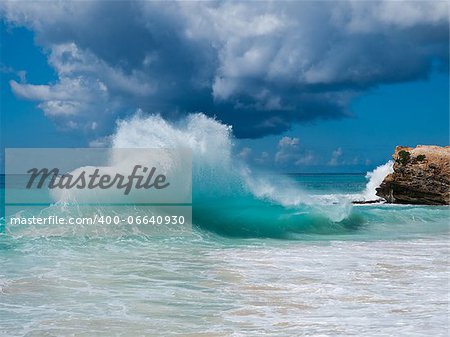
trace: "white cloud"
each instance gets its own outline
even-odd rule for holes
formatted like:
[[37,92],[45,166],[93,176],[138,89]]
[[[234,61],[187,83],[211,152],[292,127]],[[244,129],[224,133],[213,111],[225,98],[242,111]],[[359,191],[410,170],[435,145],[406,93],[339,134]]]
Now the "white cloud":
[[248,147],[245,147],[239,152],[238,157],[239,157],[244,160],[247,160],[252,153],[252,149]]
[[316,163],[316,158],[312,151],[307,151],[302,155],[300,155],[298,159],[295,161],[295,165],[297,166],[301,166],[306,165],[304,166],[312,165]]
[[380,27],[397,28],[408,28],[416,25],[431,24],[435,24],[448,19],[448,4],[443,1],[401,1],[383,0],[385,1],[349,2],[349,6],[344,14],[343,8],[338,8],[335,12],[335,19],[346,20],[346,26],[349,31],[358,33],[371,31]]
[[295,137],[293,137],[283,136],[278,143],[278,146],[281,148],[292,147],[297,147],[295,146],[299,145],[299,138]]
[[284,163],[291,160],[298,155],[299,138],[293,137],[284,136],[279,140],[278,145],[278,150],[275,155],[275,162],[279,164]]
[[[43,110],[46,116],[53,118],[62,118],[65,125],[64,117],[68,117],[72,118],[76,116],[81,119],[88,117],[92,114],[92,117],[97,117],[100,112],[96,109],[103,109],[109,101],[108,93],[105,91],[102,83],[98,81],[91,81],[81,76],[76,77],[61,77],[57,83],[52,85],[35,85],[10,81],[11,88],[15,95],[22,98],[39,102],[38,106]],[[76,123],[71,123],[71,128],[75,127]]]
[[328,165],[332,166],[336,166],[341,164],[341,162],[340,160],[343,154],[343,151],[341,147],[339,147],[333,151],[330,159],[328,163]]
[[111,147],[112,142],[112,138],[111,136],[107,136],[98,139],[92,140],[94,141],[89,142],[89,147],[94,148],[107,148]]

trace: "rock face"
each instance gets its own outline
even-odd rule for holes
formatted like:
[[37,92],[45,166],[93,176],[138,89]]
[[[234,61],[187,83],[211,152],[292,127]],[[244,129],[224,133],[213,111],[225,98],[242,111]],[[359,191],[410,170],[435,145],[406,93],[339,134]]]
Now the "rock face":
[[450,205],[450,147],[428,146],[419,145],[415,148],[397,146],[393,155],[394,163],[394,173],[390,174],[386,176],[380,187],[376,189],[376,195],[385,199],[390,203],[438,205]]

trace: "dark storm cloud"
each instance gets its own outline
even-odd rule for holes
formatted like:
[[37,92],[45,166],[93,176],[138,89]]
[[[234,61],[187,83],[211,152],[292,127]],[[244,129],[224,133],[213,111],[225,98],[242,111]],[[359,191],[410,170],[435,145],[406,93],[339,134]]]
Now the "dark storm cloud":
[[7,2],[1,4],[2,16],[12,25],[23,25],[36,32],[36,43],[47,49],[49,63],[57,72],[59,79],[57,83],[37,85],[11,81],[11,87],[17,96],[37,101],[45,114],[59,123],[65,123],[75,128],[81,127],[95,129],[119,116],[141,109],[148,113],[157,112],[173,118],[180,114],[201,111],[232,125],[238,137],[254,137],[283,132],[294,123],[323,119],[347,117],[350,100],[374,86],[426,78],[434,66],[448,72],[448,19],[446,2],[247,2],[98,2],[59,2],[55,3]]

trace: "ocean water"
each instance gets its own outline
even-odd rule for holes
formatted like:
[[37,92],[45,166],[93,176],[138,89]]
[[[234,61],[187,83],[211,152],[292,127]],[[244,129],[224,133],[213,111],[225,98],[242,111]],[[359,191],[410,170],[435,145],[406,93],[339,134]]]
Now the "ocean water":
[[[3,225],[0,236],[0,336],[337,336],[449,336],[449,207],[375,204],[352,205],[351,201],[373,198],[373,187],[391,168],[389,162],[368,175],[281,175],[257,172],[233,160],[231,131],[218,122],[200,115],[174,127],[157,117],[125,121],[114,136],[113,147],[175,146],[180,142],[187,143],[193,151],[193,235],[157,237],[148,236],[132,230],[105,236],[79,227],[58,233],[39,227],[13,233]],[[148,134],[146,123],[157,124],[157,133]]]

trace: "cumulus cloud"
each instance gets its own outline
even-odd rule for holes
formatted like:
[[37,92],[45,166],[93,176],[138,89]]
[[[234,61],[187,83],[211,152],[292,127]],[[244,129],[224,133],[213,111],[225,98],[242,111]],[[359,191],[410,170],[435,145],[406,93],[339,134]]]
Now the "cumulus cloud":
[[343,151],[341,147],[339,147],[333,151],[330,159],[328,163],[329,166],[336,166],[341,164],[341,161],[340,161],[343,154]]
[[295,165],[298,166],[306,166],[316,164],[317,160],[315,155],[314,155],[312,151],[305,151],[305,153],[299,156],[299,158],[295,161]]
[[317,163],[317,158],[312,151],[300,146],[300,141],[298,137],[293,137],[283,136],[278,142],[277,147],[277,151],[275,154],[275,164],[281,165],[285,165],[306,166],[313,165]]
[[244,160],[247,160],[252,153],[252,149],[248,147],[244,147],[238,154],[238,157]]
[[283,136],[278,143],[278,146],[281,148],[293,147],[297,147],[299,144],[299,138],[295,137],[293,137]]
[[284,163],[288,161],[292,160],[292,158],[296,156],[299,148],[299,138],[293,137],[284,136],[279,140],[278,145],[278,150],[275,155],[275,163]]
[[138,109],[171,117],[188,112],[203,111],[233,125],[237,137],[256,137],[287,131],[292,124],[320,119],[342,118],[350,115],[349,104],[354,97],[380,84],[425,79],[436,64],[444,72],[448,71],[448,2],[409,1],[267,2],[56,2],[6,2],[0,3],[0,14],[9,24],[27,27],[35,32],[37,44],[46,50],[49,64],[55,69],[59,80],[55,83],[31,83],[11,81],[10,86],[18,97],[35,101],[47,116],[61,122],[84,126],[105,121]]

